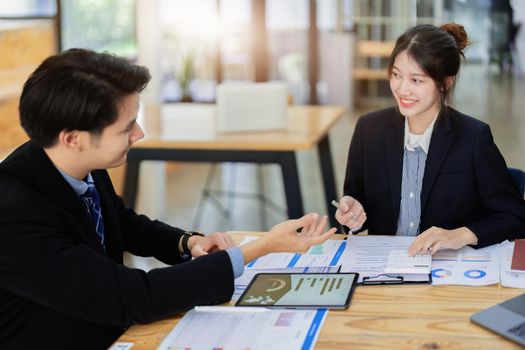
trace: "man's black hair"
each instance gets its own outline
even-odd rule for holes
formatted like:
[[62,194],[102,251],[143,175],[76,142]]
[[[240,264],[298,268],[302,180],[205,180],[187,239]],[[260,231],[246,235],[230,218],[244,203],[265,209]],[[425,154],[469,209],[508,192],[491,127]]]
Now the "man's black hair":
[[147,68],[133,64],[126,60],[107,53],[98,53],[90,50],[80,49],[71,49],[64,52],[47,58],[31,75],[25,83],[21,96],[19,108],[21,125],[34,143],[41,147],[50,147],[56,143],[58,134],[63,130],[80,130],[100,134],[105,127],[115,122],[118,116],[118,104],[123,96],[144,90],[151,77]]

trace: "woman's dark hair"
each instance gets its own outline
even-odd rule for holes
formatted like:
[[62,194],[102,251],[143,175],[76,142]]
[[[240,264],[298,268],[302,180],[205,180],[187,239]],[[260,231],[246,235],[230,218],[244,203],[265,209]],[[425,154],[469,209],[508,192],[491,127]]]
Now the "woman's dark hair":
[[151,77],[147,68],[133,64],[124,59],[105,53],[100,53],[83,49],[70,49],[60,54],[48,57],[31,75],[25,83],[21,95],[19,109],[21,125],[34,143],[41,147],[50,147],[56,143],[58,134],[63,130],[82,130],[100,134],[105,127],[115,122],[118,116],[118,104],[123,96],[144,90]]
[[[440,92],[441,100],[441,106],[451,104],[451,93],[454,89],[456,77],[459,71],[461,60],[465,58],[463,52],[469,43],[466,31],[463,26],[455,23],[447,23],[438,27],[431,25],[421,25],[415,26],[409,29],[397,39],[396,43],[388,64],[388,71],[389,77],[392,73],[392,69],[397,55],[406,49],[409,57],[415,61],[427,75],[433,79]],[[453,81],[451,86],[447,87],[447,77],[452,77]]]

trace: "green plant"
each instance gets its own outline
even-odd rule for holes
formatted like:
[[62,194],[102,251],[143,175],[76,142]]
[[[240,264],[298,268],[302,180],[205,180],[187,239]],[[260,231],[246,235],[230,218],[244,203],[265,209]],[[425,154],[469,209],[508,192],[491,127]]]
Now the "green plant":
[[192,54],[188,53],[182,57],[177,74],[177,79],[180,85],[183,100],[187,99],[191,97],[189,89],[191,81],[193,80],[194,72],[194,58]]

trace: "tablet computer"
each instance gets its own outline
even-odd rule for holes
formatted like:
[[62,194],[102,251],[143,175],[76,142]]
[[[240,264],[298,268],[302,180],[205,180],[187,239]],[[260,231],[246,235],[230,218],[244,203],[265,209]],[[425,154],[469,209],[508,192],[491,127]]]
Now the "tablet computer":
[[314,308],[347,309],[349,304],[358,279],[358,273],[261,273],[254,276],[251,282],[236,303],[236,306],[260,306],[272,308]]

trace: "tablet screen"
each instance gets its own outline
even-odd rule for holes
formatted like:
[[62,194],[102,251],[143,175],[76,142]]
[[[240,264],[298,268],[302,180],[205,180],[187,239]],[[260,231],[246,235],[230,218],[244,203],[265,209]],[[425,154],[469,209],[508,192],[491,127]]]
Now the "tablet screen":
[[256,306],[273,307],[306,308],[317,308],[346,309],[349,305],[350,299],[358,278],[358,274],[354,273],[260,273],[254,277],[236,304],[238,306]]

